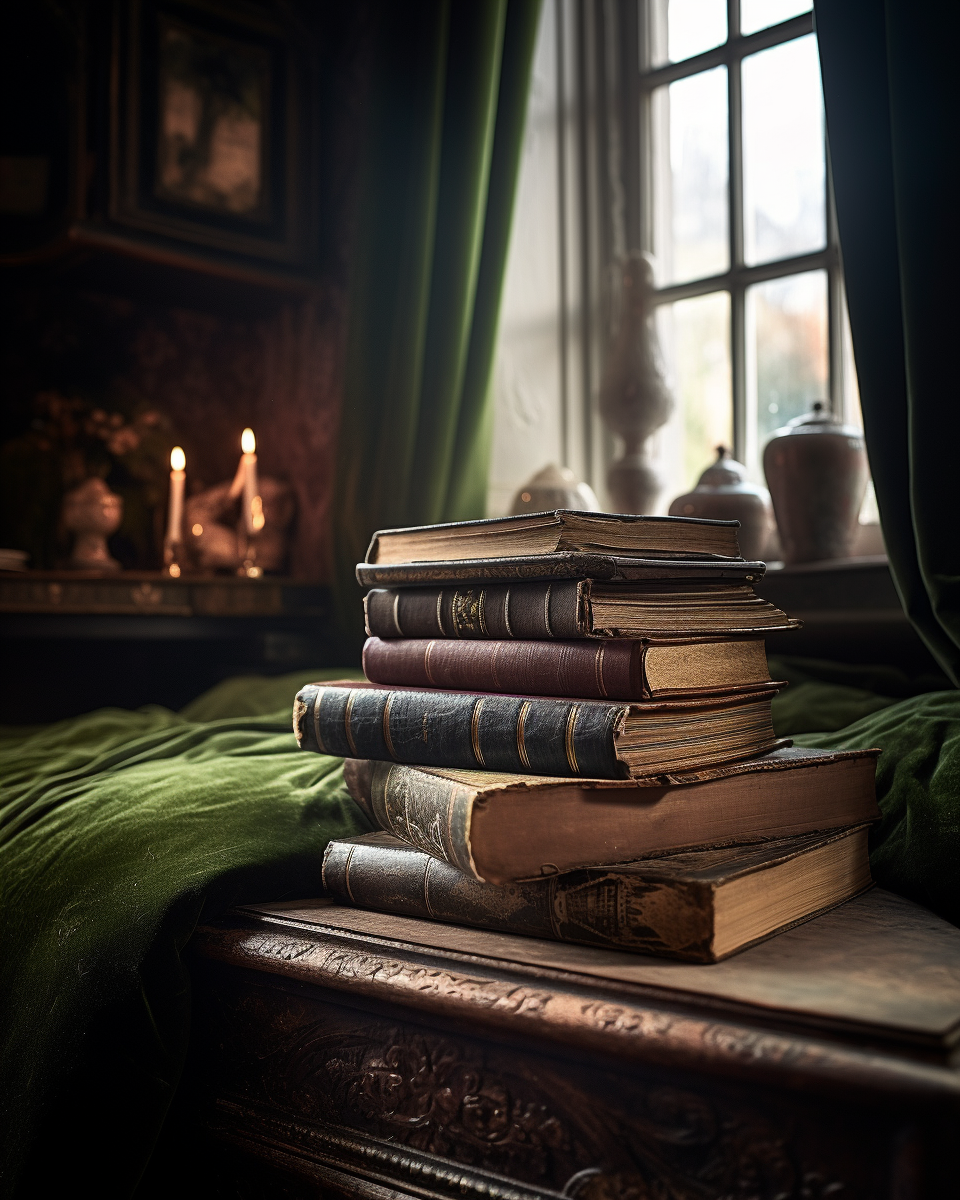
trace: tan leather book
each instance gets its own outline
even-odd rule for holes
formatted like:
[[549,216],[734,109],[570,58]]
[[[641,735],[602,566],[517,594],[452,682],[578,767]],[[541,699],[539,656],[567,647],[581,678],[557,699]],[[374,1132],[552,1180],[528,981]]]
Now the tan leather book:
[[500,884],[578,867],[645,858],[681,850],[758,842],[873,821],[881,816],[875,799],[875,750],[832,752],[785,747],[753,760],[688,774],[631,781],[555,778],[479,771],[409,766],[347,758],[344,775],[347,787],[372,824],[477,880]]
[[667,516],[642,516],[559,510],[548,512],[463,522],[383,530],[374,533],[365,562],[377,564],[495,558],[569,552],[656,556],[741,558],[737,538],[738,522]]
[[630,950],[696,962],[716,962],[850,899],[871,886],[866,825],[753,845],[684,853],[638,862],[621,863],[554,874],[550,878],[499,886],[479,881],[383,832],[330,842],[323,863],[323,886],[338,902],[386,912],[558,940]]

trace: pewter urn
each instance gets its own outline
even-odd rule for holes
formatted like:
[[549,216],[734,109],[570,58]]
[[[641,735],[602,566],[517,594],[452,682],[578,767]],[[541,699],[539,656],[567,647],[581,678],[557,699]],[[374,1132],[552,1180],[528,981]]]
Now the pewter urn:
[[748,482],[746,467],[734,459],[723,445],[717,447],[717,460],[704,471],[692,492],[676,498],[669,507],[669,515],[731,520],[740,520],[738,539],[742,555],[749,560],[761,559],[774,522],[769,492],[763,487]]
[[785,562],[791,564],[848,557],[851,553],[868,477],[868,466],[863,434],[857,427],[845,425],[818,401],[811,412],[795,419],[776,432],[763,451],[765,477],[771,494]]

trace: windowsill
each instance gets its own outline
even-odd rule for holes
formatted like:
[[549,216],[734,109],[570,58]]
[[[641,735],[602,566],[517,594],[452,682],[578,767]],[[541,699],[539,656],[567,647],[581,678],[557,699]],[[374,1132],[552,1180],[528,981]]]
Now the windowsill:
[[788,565],[782,562],[767,562],[767,573],[812,574],[888,568],[888,560],[886,554],[873,554],[813,562]]
[[878,554],[792,565],[770,564],[764,577],[755,586],[756,592],[802,622],[802,628],[769,635],[766,640],[770,653],[857,663],[886,664],[900,667],[909,674],[919,674],[939,669],[902,609],[886,555]]

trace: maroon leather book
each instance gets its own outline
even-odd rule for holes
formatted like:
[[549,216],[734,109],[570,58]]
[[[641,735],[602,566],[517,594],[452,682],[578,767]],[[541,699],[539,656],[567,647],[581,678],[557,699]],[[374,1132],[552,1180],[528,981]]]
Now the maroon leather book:
[[384,685],[530,695],[632,700],[681,695],[705,695],[768,688],[771,683],[762,639],[652,643],[631,639],[528,641],[417,639],[383,639],[369,637],[363,651],[363,668],[369,681]]

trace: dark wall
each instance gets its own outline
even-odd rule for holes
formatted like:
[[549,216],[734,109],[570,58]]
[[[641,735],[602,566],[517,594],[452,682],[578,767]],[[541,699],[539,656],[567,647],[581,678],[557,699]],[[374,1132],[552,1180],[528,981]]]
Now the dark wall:
[[[261,471],[290,481],[299,500],[289,568],[299,578],[322,581],[329,555],[328,530],[341,398],[353,202],[357,181],[372,18],[370,5],[305,3],[244,6],[292,20],[310,68],[308,83],[315,127],[305,129],[314,172],[308,199],[317,237],[315,256],[288,288],[274,280],[257,281],[257,264],[241,263],[247,277],[231,277],[229,257],[184,253],[176,262],[133,235],[115,251],[85,243],[84,229],[104,211],[103,181],[110,169],[110,65],[113,6],[106,3],[20,3],[2,43],[3,120],[0,124],[0,156],[45,156],[52,165],[43,213],[0,212],[0,251],[5,279],[0,304],[0,545],[29,550],[32,567],[56,567],[68,549],[57,519],[64,490],[95,472],[124,495],[127,516],[113,548],[127,567],[158,567],[170,445],[181,444],[187,453],[190,491],[232,478],[239,457],[239,432],[248,424],[257,432]],[[73,110],[82,99],[85,117],[80,127]]]

